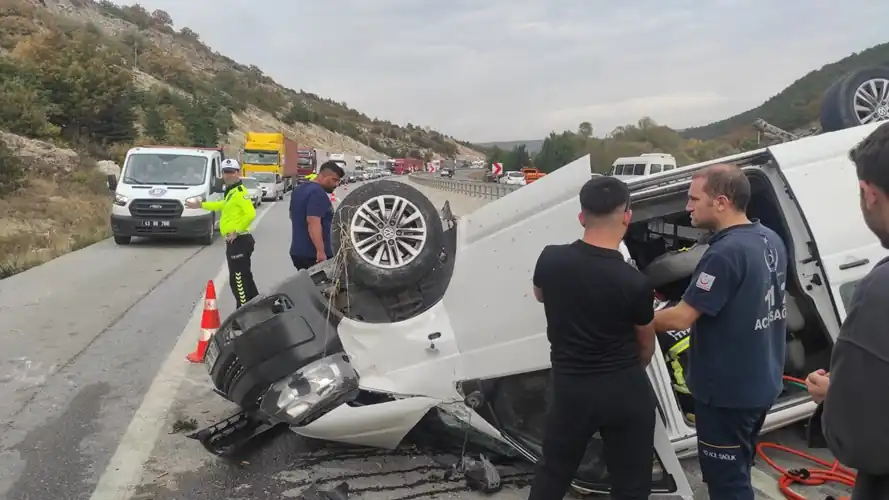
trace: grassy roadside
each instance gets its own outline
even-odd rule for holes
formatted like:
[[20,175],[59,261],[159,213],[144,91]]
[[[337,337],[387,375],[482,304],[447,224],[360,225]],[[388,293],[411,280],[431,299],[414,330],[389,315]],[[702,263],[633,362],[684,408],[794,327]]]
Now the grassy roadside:
[[110,236],[109,218],[111,203],[103,175],[95,169],[86,169],[58,174],[49,178],[32,174],[28,176],[26,187],[0,200],[0,279],[14,275],[67,253],[95,243]]

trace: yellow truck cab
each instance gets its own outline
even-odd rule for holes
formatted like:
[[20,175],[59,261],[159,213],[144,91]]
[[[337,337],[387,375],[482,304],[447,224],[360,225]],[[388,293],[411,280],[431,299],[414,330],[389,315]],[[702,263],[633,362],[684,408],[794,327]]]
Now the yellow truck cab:
[[282,180],[285,184],[285,190],[289,190],[292,185],[293,168],[297,166],[298,155],[296,143],[280,132],[247,132],[244,149],[241,155],[242,176],[250,176],[255,173],[270,173],[276,175],[276,179]]

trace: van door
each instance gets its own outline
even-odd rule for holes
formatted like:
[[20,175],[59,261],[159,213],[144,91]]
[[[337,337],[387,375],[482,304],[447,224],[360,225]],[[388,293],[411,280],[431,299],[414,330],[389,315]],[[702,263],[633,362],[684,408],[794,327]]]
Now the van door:
[[[867,227],[861,214],[858,182],[854,164],[848,158],[848,151],[871,131],[872,127],[857,127],[829,135],[850,135],[847,147],[839,148],[813,160],[801,162],[800,158],[808,158],[803,152],[818,151],[808,141],[828,140],[828,137],[815,137],[778,146],[770,149],[791,189],[811,233],[827,279],[839,321],[845,320],[846,307],[855,283],[871,270],[877,262],[889,254]],[[859,132],[854,137],[852,132]]]
[[[448,367],[448,373],[456,373],[456,381],[463,381],[464,395],[472,391],[467,388],[475,384],[484,395],[485,420],[498,427],[531,461],[539,458],[550,364],[545,315],[532,293],[532,278],[535,262],[546,244],[569,243],[577,239],[579,232],[577,198],[578,187],[589,180],[589,156],[585,156],[557,170],[558,182],[538,183],[539,191],[526,196],[519,191],[461,217],[458,235],[456,266],[442,302],[449,328],[441,333],[452,332],[459,354],[454,367]],[[661,418],[656,429],[653,473],[658,475],[658,489],[675,489],[674,494],[690,494],[688,484],[667,434]],[[607,491],[599,458],[601,442],[594,438],[590,445],[585,466],[578,472],[577,485],[588,491]]]
[[209,175],[210,186],[208,188],[209,192],[208,201],[215,201],[222,200],[223,196],[223,193],[214,193],[209,189],[217,179],[221,179],[221,171],[220,173],[221,164],[220,155],[215,154],[211,157]]

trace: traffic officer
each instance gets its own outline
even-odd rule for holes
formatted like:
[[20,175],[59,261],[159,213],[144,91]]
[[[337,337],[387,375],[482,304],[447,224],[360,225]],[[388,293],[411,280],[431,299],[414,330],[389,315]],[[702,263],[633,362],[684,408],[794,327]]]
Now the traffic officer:
[[226,255],[229,272],[229,282],[238,307],[242,306],[258,294],[251,268],[251,257],[256,243],[250,232],[250,227],[256,216],[256,211],[246,189],[242,184],[240,176],[240,165],[234,159],[225,159],[220,166],[225,187],[223,201],[186,202],[189,208],[201,208],[211,211],[221,211],[219,228],[226,241]]
[[661,332],[691,329],[687,383],[694,400],[695,425],[698,439],[698,455],[704,480],[707,484],[710,498],[722,500],[755,500],[750,474],[755,451],[755,443],[769,409],[782,391],[786,328],[785,286],[787,277],[787,251],[784,243],[775,232],[745,215],[752,192],[748,179],[736,165],[709,166],[695,175],[689,188],[687,210],[695,227],[714,231],[709,246],[697,266],[689,286],[678,305],[655,312],[655,330]]

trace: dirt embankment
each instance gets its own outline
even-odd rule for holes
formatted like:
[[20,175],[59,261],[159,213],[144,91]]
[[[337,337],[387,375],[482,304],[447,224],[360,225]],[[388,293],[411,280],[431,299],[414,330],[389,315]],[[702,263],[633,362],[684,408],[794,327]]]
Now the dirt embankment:
[[109,219],[111,196],[104,181],[106,175],[93,160],[82,157],[72,150],[60,148],[49,143],[0,132],[0,137],[11,151],[20,158],[27,172],[25,187],[0,199],[0,279],[6,277],[109,237]]

